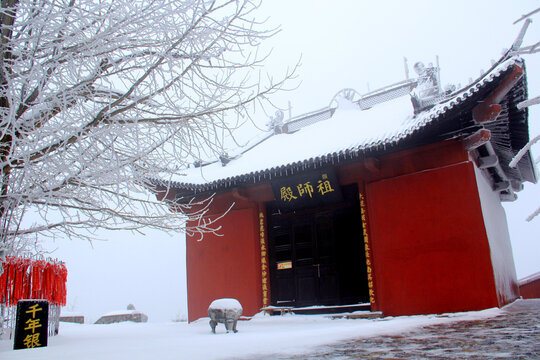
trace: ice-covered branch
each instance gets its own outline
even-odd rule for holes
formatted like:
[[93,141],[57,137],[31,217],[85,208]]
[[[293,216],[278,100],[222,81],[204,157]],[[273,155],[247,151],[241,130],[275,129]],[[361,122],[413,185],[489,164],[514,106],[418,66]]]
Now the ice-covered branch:
[[528,142],[514,157],[510,162],[509,165],[512,168],[516,168],[517,164],[521,159],[530,149],[532,145],[533,145],[540,140],[540,135],[537,135],[537,136]]
[[525,108],[533,105],[540,104],[540,96],[539,96],[520,102],[517,106],[517,108],[521,110]]
[[540,8],[538,8],[526,14],[521,16],[520,18],[513,22],[515,23],[512,24],[516,24],[521,21],[524,20],[528,19],[533,15],[539,12],[540,12]]
[[53,2],[42,0],[6,0],[0,9],[0,23],[2,56],[0,74],[0,220],[4,224],[0,243],[18,242],[32,234],[52,235],[57,232],[88,239],[97,227],[136,230],[151,227],[176,231],[185,224],[186,215],[191,219],[185,231],[201,233],[218,231],[217,219],[207,217],[205,202],[183,204],[149,199],[153,186],[148,182],[159,174],[167,178],[181,174],[183,168],[203,154],[221,154],[225,135],[232,132],[240,118],[250,118],[251,106],[271,106],[268,97],[283,88],[295,73],[287,72],[278,80],[258,75],[268,54],[259,54],[257,44],[278,32],[253,18],[259,2],[251,0],[166,0],[141,2],[130,0],[60,0]]
[[526,218],[526,221],[532,221],[534,218],[540,214],[540,206],[538,209],[531,214]]

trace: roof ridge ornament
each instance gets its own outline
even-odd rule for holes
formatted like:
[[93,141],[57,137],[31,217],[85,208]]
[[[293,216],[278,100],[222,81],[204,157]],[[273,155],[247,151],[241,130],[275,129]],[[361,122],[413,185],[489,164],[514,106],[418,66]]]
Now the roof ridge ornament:
[[413,67],[418,76],[416,86],[410,93],[412,103],[416,114],[434,105],[443,99],[443,93],[440,84],[440,70],[439,66],[435,66],[430,62],[426,68],[423,62],[419,61],[414,64]]
[[344,88],[336,93],[333,97],[329,105],[330,108],[334,109],[346,106],[348,109],[350,106],[354,106],[354,108],[358,108],[358,102],[362,97],[355,89],[351,88]]
[[269,120],[266,124],[268,130],[274,132],[274,134],[279,134],[283,132],[284,118],[284,113],[283,111],[278,109],[275,113],[274,116],[270,116]]

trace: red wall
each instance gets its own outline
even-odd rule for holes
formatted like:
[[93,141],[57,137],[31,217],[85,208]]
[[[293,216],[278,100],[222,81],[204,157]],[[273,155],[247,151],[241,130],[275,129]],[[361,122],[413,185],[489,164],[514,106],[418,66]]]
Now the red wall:
[[520,281],[519,289],[521,297],[525,299],[529,299],[540,298],[540,273],[536,273],[529,278],[525,281]]
[[[261,283],[261,259],[257,225],[258,217],[257,208],[246,205],[242,206],[239,202],[218,224],[223,228],[218,232],[224,236],[206,234],[200,242],[197,236],[187,236],[186,253],[188,301],[188,315],[189,321],[208,316],[207,311],[208,307],[213,300],[220,298],[235,298],[243,305],[243,315],[255,315],[262,306]],[[220,202],[229,204],[235,199],[217,198],[215,202],[218,209]]]
[[[364,187],[368,209],[367,213],[374,280],[376,308],[388,315],[423,314],[476,310],[499,306],[491,257],[473,165],[459,141],[446,141],[439,143],[342,166],[338,171],[341,185],[357,182],[361,191]],[[245,315],[254,315],[262,308],[261,262],[258,222],[258,205],[274,199],[269,184],[261,184],[250,188],[238,189],[216,197],[211,208],[212,214],[221,214],[235,201],[235,207],[219,222],[223,236],[207,235],[199,242],[197,236],[187,238],[188,317],[190,321],[207,316],[207,307],[213,299],[233,296],[242,303]]]
[[458,164],[396,177],[367,184],[367,195],[377,294],[378,308],[387,315],[424,314],[476,310],[498,306],[488,243],[484,226],[473,166],[469,161]]

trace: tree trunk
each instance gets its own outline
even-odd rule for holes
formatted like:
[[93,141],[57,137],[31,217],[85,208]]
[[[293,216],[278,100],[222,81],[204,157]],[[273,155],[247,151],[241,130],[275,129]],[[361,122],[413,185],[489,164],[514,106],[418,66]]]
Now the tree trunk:
[[[10,106],[8,95],[8,83],[7,78],[11,71],[12,53],[10,48],[10,44],[12,37],[12,31],[16,16],[15,7],[19,0],[1,0],[2,9],[7,9],[0,16],[1,38],[1,54],[0,83],[0,116],[4,117],[8,115]],[[11,171],[11,167],[7,161],[9,153],[11,152],[12,140],[11,129],[7,128],[0,140],[0,164],[1,162],[0,175],[1,187],[0,192],[1,196],[0,209],[0,217],[2,232],[0,235],[1,240],[0,242],[5,244],[6,240],[5,236],[7,229],[7,216],[9,212],[9,205],[7,200],[9,176]]]

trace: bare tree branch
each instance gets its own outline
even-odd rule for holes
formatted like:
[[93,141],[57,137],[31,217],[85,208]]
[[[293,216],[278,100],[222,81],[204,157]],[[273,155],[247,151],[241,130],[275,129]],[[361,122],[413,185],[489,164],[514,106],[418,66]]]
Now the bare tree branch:
[[513,23],[514,25],[523,20],[528,19],[533,15],[537,13],[538,12],[540,12],[540,8],[538,8],[532,11],[527,14],[524,15],[518,19]]
[[250,118],[251,106],[271,106],[268,97],[283,88],[294,72],[286,72],[281,79],[259,76],[267,55],[258,53],[258,44],[278,32],[253,18],[259,4],[256,0],[150,0],[141,2],[130,0],[1,0],[0,23],[2,56],[0,66],[0,216],[2,226],[0,245],[14,251],[22,248],[23,239],[30,236],[53,236],[58,233],[90,239],[96,228],[137,230],[147,227],[176,231],[185,226],[186,213],[194,226],[184,231],[195,233],[218,232],[217,218],[207,216],[207,206],[212,200],[200,203],[176,204],[171,189],[165,202],[155,199],[149,179],[159,175],[169,179],[182,176],[182,169],[205,154],[222,154],[225,141],[224,135],[233,132],[239,118]]
[[533,105],[540,104],[540,96],[538,96],[521,102],[517,105],[517,108],[520,109],[520,110]]

